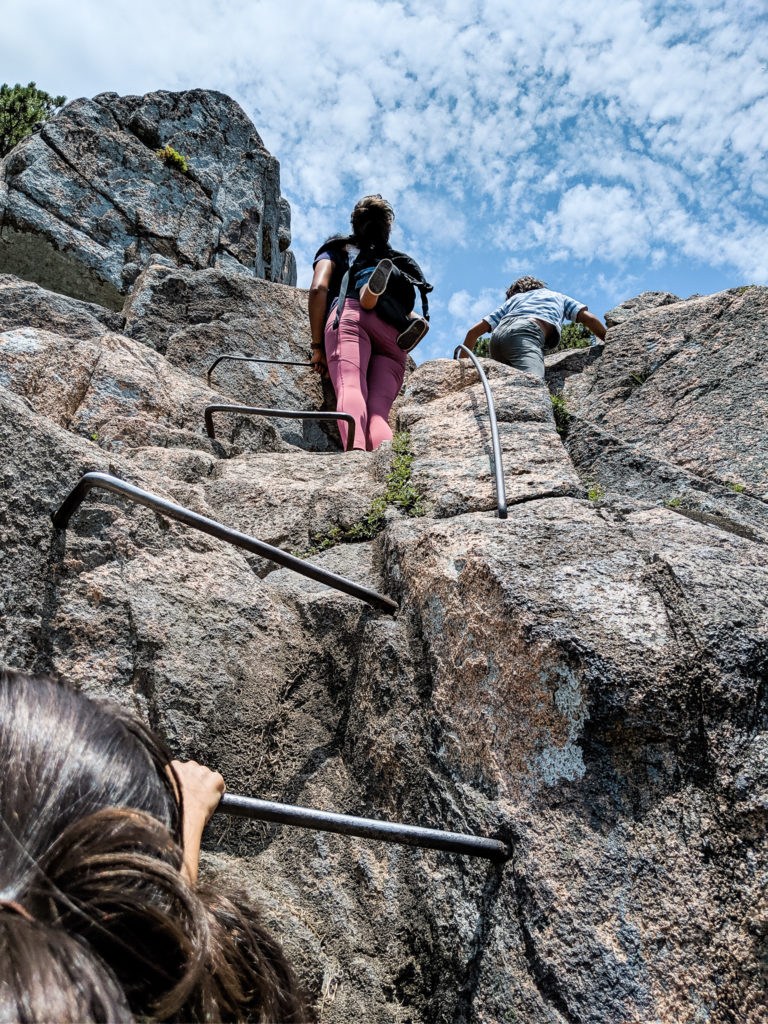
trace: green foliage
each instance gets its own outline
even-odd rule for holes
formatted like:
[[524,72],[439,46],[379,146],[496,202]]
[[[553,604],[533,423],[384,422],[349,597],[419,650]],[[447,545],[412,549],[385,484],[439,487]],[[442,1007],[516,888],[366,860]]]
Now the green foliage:
[[567,429],[569,418],[569,414],[566,402],[561,394],[551,394],[550,397],[557,430],[560,435],[564,434]]
[[587,485],[588,489],[587,496],[589,500],[595,503],[601,502],[605,497],[606,492],[604,487],[595,481],[589,481]]
[[756,286],[752,284],[741,286],[734,289],[737,294],[742,294],[752,287]]
[[744,493],[744,486],[733,482],[726,482],[726,486],[731,490],[736,493]]
[[630,378],[634,384],[638,386],[642,386],[646,382],[650,375],[649,373],[644,373],[636,374],[632,373],[634,374],[630,374]]
[[560,351],[590,347],[594,341],[594,337],[591,333],[583,324],[577,323],[569,323],[562,326],[560,342],[554,351]]
[[333,527],[326,533],[314,536],[310,550],[294,553],[302,557],[308,557],[341,543],[353,543],[372,539],[384,528],[388,506],[394,506],[410,517],[419,517],[425,514],[421,496],[410,480],[413,457],[410,447],[410,435],[406,432],[399,432],[393,436],[393,457],[391,470],[386,479],[386,490],[383,496],[374,499],[366,513],[358,522],[347,528]]
[[156,151],[156,155],[168,166],[177,170],[186,175],[189,170],[188,159],[168,144],[165,147]]
[[46,92],[37,89],[35,82],[30,82],[27,86],[2,84],[0,88],[0,158],[4,156],[19,142],[31,132],[36,124],[48,120],[67,101],[65,96],[52,97]]
[[489,357],[490,336],[484,335],[477,339],[473,350],[475,355],[479,357]]
[[665,502],[666,507],[672,509],[676,509],[682,506],[682,502],[680,498],[672,498]]

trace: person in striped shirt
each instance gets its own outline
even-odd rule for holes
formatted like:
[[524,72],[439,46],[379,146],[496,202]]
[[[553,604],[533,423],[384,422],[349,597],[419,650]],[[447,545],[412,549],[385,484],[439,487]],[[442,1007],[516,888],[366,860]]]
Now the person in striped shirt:
[[506,292],[506,301],[468,330],[463,344],[472,351],[480,336],[491,331],[490,357],[506,364],[544,378],[544,351],[554,349],[559,342],[562,322],[566,319],[583,324],[602,341],[607,330],[601,320],[589,312],[587,306],[561,293],[548,289],[545,283],[531,276],[525,276],[515,281]]

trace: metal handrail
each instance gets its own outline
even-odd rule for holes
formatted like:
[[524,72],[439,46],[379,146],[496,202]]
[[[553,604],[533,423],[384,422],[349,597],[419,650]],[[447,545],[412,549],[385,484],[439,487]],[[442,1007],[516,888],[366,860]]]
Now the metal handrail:
[[497,497],[497,516],[501,519],[507,519],[507,509],[505,487],[501,452],[495,408],[488,380],[474,353],[464,345],[460,344],[455,348],[453,358],[456,359],[459,351],[463,351],[469,356],[478,372],[487,399],[494,457],[494,463]]
[[212,371],[222,360],[247,361],[280,365],[298,366],[309,367],[313,365],[311,362],[298,362],[289,360],[269,359],[265,358],[240,355],[230,355],[226,354],[220,356],[212,363],[207,372],[207,379],[210,387]]
[[286,410],[224,404],[213,404],[205,407],[204,418],[207,435],[212,439],[216,439],[212,417],[214,412],[224,412],[259,415],[267,417],[297,419],[312,419],[326,421],[344,420],[349,424],[349,428],[346,451],[352,450],[355,437],[355,422],[352,414],[335,411]]
[[301,827],[418,847],[428,848],[497,860],[511,857],[510,847],[502,841],[475,835],[452,832],[352,816],[225,793],[216,809],[218,813],[281,823]]
[[51,517],[55,528],[63,530],[91,489],[99,488],[124,496],[137,503],[151,508],[179,522],[262,557],[365,602],[391,615],[397,613],[398,607],[393,600],[359,584],[300,559],[280,549],[230,528],[108,474],[93,472],[83,476]]

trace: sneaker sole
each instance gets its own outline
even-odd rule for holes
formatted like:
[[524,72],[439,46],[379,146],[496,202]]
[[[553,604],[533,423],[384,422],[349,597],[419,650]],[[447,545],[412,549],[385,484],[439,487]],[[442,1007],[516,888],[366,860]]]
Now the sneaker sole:
[[397,341],[398,347],[405,352],[410,352],[427,332],[428,328],[428,324],[422,319],[416,319],[407,329],[398,336]]
[[387,259],[382,259],[377,265],[367,283],[369,291],[374,295],[379,296],[384,293],[393,269],[393,264],[391,260]]

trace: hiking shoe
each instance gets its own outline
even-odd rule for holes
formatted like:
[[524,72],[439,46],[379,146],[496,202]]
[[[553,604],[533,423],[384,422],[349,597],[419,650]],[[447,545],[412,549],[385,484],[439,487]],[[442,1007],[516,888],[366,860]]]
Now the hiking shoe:
[[386,258],[380,260],[367,282],[367,286],[370,293],[378,297],[383,294],[386,288],[393,269],[393,264],[390,259]]
[[428,331],[429,325],[425,319],[421,318],[414,318],[409,325],[397,338],[397,343],[400,349],[406,352],[410,352],[415,347]]

